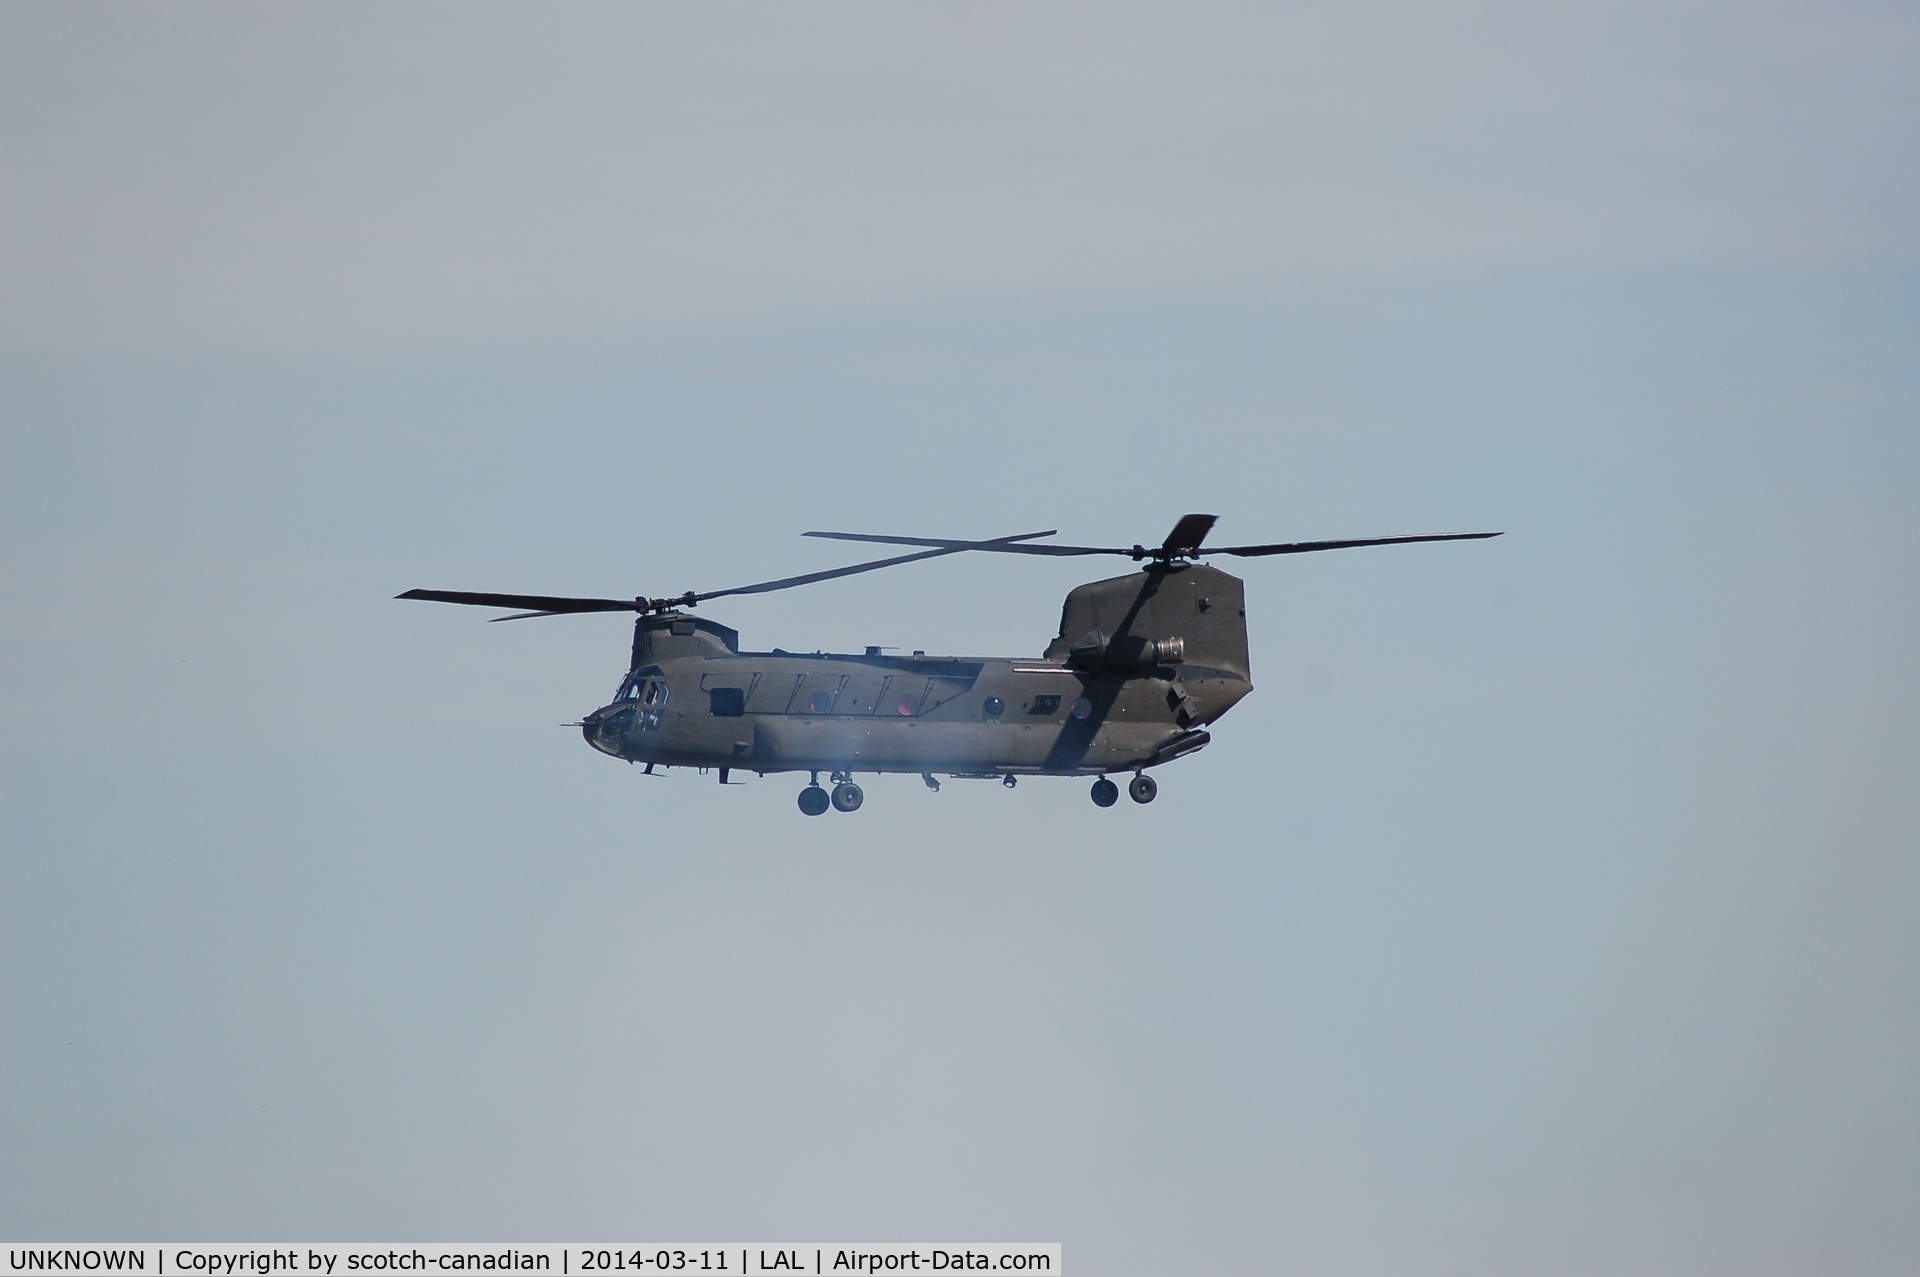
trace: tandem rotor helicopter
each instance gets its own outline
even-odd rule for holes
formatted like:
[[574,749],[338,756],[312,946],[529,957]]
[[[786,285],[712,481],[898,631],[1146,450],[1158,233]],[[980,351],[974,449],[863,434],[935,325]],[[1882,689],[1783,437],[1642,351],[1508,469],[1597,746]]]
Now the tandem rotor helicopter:
[[[1205,748],[1211,725],[1251,691],[1243,581],[1199,561],[1207,555],[1258,557],[1369,546],[1491,538],[1497,531],[1202,548],[1217,515],[1187,514],[1158,546],[1086,547],[1042,542],[1053,530],[973,541],[814,531],[809,537],[925,548],[897,556],[740,587],[661,598],[579,598],[413,589],[396,597],[519,610],[496,621],[616,610],[637,612],[630,663],[614,698],[578,723],[592,748],[630,763],[716,769],[724,785],[733,771],[810,773],[797,805],[808,816],[858,810],[864,801],[855,773],[917,773],[936,791],[938,778],[998,779],[1011,789],[1022,776],[1096,776],[1090,796],[1103,809],[1119,800],[1112,774],[1132,772],[1126,791],[1135,803],[1153,802],[1159,788],[1148,770]],[[775,591],[967,551],[1066,557],[1120,555],[1143,564],[1142,571],[1077,586],[1066,597],[1058,634],[1040,657],[899,656],[871,646],[862,654],[742,652],[736,631],[687,610],[710,599]]]

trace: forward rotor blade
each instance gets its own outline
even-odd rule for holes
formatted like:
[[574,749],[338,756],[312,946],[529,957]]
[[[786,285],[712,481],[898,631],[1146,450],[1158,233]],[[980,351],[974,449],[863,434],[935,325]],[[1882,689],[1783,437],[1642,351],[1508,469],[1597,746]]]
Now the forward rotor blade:
[[532,616],[638,610],[641,604],[633,599],[620,600],[413,589],[396,596],[397,599],[434,601],[469,605],[524,609],[523,615]]
[[1054,534],[1044,531],[975,542],[954,542],[926,551],[738,587],[702,593],[688,592],[682,595],[658,599],[638,598],[627,600],[413,589],[394,597],[400,599],[434,601],[470,605],[523,609],[512,615],[490,618],[493,622],[572,614],[623,611],[645,612],[690,605],[712,598],[770,592],[901,564],[976,549],[996,549],[1015,542]]
[[[696,602],[725,596],[764,593],[866,572],[901,564],[973,550],[988,550],[1014,548],[1010,543],[1053,534],[1049,532],[1036,532],[986,540],[940,543],[938,548],[745,586],[693,595],[689,602]],[[850,537],[846,539],[879,540],[883,538]],[[923,544],[906,540],[903,544]]]
[[1200,552],[1207,555],[1223,554],[1244,557],[1255,557],[1381,545],[1493,538],[1502,535],[1501,531],[1468,533],[1403,536],[1363,539],[1333,540],[1230,547],[1215,547]]
[[[872,543],[939,547],[947,551],[975,550],[1048,556],[1078,556],[1102,554],[1133,555],[1133,548],[1088,547],[1050,544],[1013,544],[1011,538],[982,542],[819,531],[811,531],[803,534],[810,537]],[[1029,534],[1034,537],[1055,535],[1051,532]]]

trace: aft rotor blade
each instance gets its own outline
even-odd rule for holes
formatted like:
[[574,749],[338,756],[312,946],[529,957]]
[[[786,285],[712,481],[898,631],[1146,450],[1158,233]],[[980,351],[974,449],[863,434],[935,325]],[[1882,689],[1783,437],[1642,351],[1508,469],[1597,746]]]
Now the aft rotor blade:
[[396,596],[397,599],[434,601],[469,605],[523,609],[523,614],[529,616],[638,610],[642,603],[633,599],[621,600],[414,589]]
[[[1010,538],[979,542],[956,540],[818,531],[811,531],[803,534],[810,537],[872,543],[939,547],[946,551],[975,550],[1049,556],[1078,556],[1104,554],[1134,556],[1134,548],[1089,547],[1051,544],[1014,544]],[[1053,532],[1030,534],[1035,537],[1053,535]]]
[[[1175,546],[1171,543],[1189,536],[1198,541],[1212,525],[1209,515],[1184,517],[1159,551],[1139,547],[1094,547],[1048,544],[1015,544],[816,531],[804,535],[831,539],[890,544],[933,546],[952,551],[972,550],[1051,556],[1119,555],[1136,559],[1151,557],[1201,557],[1218,554],[1253,557],[1380,545],[1492,538],[1503,534],[1499,532],[1484,532],[1334,540],[1227,547]],[[1197,521],[1209,520],[1203,529]]]
[[[973,550],[987,550],[1015,548],[1012,543],[1042,536],[1052,535],[1052,532],[1036,532],[980,541],[964,541],[939,544],[937,548],[858,564],[691,596],[688,602],[696,602],[725,596],[764,593],[866,572],[901,564]],[[880,539],[876,538],[847,538],[852,539]],[[904,544],[921,544],[909,541]]]
[[1161,550],[1168,555],[1183,553],[1190,554],[1197,550],[1216,522],[1218,516],[1207,514],[1187,514],[1180,519],[1164,541]]
[[1485,539],[1500,536],[1502,532],[1476,532],[1469,533],[1402,536],[1364,539],[1332,540],[1230,547],[1215,547],[1200,552],[1207,555],[1223,554],[1244,557],[1253,557],[1405,543],[1450,541],[1470,539]]

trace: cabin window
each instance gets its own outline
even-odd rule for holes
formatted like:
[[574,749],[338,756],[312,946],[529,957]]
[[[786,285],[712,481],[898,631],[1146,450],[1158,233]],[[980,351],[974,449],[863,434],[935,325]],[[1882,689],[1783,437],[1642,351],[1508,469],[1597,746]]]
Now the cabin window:
[[744,688],[734,687],[717,687],[709,689],[711,715],[719,717],[739,717],[744,715],[745,693]]
[[1081,697],[1072,702],[1071,713],[1074,718],[1084,720],[1090,717],[1094,707],[1086,697]]
[[807,704],[810,712],[816,714],[825,714],[832,708],[832,697],[828,692],[821,690],[813,693],[809,698]]
[[1034,697],[1028,711],[1029,715],[1051,715],[1057,711],[1062,697],[1057,694],[1043,694]]
[[918,700],[913,694],[902,694],[896,699],[895,710],[896,714],[903,717],[911,717],[918,709]]
[[997,719],[1004,713],[1005,703],[1003,699],[997,696],[988,696],[983,703],[983,712],[988,719]]

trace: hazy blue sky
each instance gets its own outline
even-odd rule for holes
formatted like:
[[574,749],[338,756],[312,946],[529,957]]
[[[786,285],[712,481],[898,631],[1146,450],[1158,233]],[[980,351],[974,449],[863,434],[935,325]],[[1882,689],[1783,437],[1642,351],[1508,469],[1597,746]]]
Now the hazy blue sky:
[[[0,11],[0,1232],[14,1238],[1062,1240],[1074,1272],[1727,1274],[1911,1273],[1920,1240],[1920,18],[1910,6],[609,7],[12,5]],[[1049,527],[1093,544],[1156,539],[1185,511],[1216,511],[1234,541],[1502,528],[1505,539],[1246,563],[1256,690],[1144,808],[1094,809],[1078,780],[999,786],[875,778],[858,816],[800,817],[797,779],[642,778],[561,730],[619,682],[629,631],[617,616],[489,626],[466,610],[389,601],[408,586],[618,594],[713,588],[849,561],[808,527],[982,536]],[[750,645],[1038,654],[1082,565],[981,556],[709,607]]]

